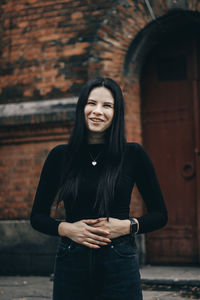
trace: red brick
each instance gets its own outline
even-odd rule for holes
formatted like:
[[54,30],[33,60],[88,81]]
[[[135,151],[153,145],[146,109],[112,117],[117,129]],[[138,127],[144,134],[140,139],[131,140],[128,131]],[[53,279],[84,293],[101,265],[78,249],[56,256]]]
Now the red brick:
[[[131,70],[135,68],[132,63],[129,75],[123,76],[124,61],[131,43],[140,31],[152,21],[146,10],[144,3],[126,0],[130,7],[124,8],[122,4],[116,5],[115,1],[93,1],[49,0],[45,1],[39,0],[29,0],[27,6],[24,0],[11,0],[0,6],[3,10],[1,17],[3,28],[0,39],[2,54],[0,60],[2,69],[7,63],[14,71],[0,77],[0,92],[4,88],[18,86],[22,89],[22,97],[3,99],[4,103],[35,100],[34,92],[37,88],[44,99],[52,98],[56,95],[50,93],[53,88],[58,88],[66,97],[72,94],[70,88],[74,85],[81,85],[87,80],[87,76],[91,77],[96,75],[109,76],[117,80],[124,90],[126,106],[126,130],[128,140],[142,142],[142,134],[140,116],[140,94],[138,78]],[[25,138],[23,130],[14,129],[4,132],[0,132],[1,138],[1,143],[5,142],[9,144],[0,147],[0,158],[4,161],[0,163],[0,177],[3,173],[2,184],[0,180],[0,201],[8,199],[10,203],[4,209],[1,218],[24,218],[28,217],[42,166],[48,150],[58,143],[63,143],[70,129],[62,126],[54,131],[52,127],[46,126],[45,130],[30,127]],[[134,191],[131,204],[131,213],[138,215],[142,213],[143,206],[138,194]],[[154,0],[152,4],[157,16],[167,15],[166,1]],[[185,10],[200,10],[199,1],[191,0],[185,2]],[[20,193],[21,186],[25,188]]]
[[75,12],[71,14],[71,18],[74,20],[81,19],[83,17],[83,13],[81,12],[77,12],[79,11]]

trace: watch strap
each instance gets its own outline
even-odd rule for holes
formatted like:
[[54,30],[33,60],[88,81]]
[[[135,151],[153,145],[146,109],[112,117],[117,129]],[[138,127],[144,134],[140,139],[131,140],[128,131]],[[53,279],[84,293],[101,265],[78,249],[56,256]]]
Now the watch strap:
[[139,223],[137,219],[133,218],[129,218],[130,222],[130,232],[131,236],[133,236],[137,234],[139,230]]

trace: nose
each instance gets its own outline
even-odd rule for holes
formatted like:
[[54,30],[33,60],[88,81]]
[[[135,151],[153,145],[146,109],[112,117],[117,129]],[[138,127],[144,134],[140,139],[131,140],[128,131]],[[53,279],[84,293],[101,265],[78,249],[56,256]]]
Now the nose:
[[101,105],[96,105],[93,111],[93,113],[97,115],[101,115],[102,114],[102,110]]

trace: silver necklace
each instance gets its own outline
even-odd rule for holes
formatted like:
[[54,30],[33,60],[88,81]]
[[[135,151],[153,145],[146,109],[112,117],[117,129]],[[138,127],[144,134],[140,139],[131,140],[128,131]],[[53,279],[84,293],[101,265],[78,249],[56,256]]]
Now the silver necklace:
[[97,154],[98,155],[94,158],[90,152],[88,151],[90,156],[92,160],[92,165],[95,166],[97,165],[97,158],[100,156],[101,152]]

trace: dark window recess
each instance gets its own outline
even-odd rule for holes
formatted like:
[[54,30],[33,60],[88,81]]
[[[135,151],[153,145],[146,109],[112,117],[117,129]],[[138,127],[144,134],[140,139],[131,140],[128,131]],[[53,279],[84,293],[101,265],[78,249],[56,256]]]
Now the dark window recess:
[[157,62],[157,72],[158,80],[163,81],[169,81],[186,80],[187,78],[187,70],[186,57],[184,56],[178,56],[180,57],[175,57],[159,58]]

